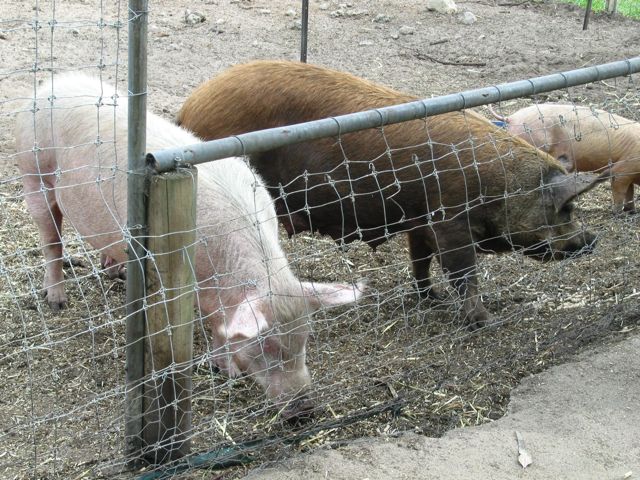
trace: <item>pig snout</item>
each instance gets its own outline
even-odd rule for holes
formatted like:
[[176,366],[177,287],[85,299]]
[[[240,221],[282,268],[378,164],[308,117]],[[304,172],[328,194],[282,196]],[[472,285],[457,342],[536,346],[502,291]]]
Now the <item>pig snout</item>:
[[259,374],[257,379],[265,388],[267,396],[273,404],[279,413],[283,421],[290,423],[300,423],[308,420],[312,418],[316,407],[316,403],[313,399],[310,392],[311,378],[306,366],[292,370],[285,370],[275,367],[270,369],[267,373],[268,377],[261,380]]
[[597,242],[597,236],[589,231],[582,231],[567,241],[564,247],[561,251],[564,255],[562,258],[574,257],[593,253]]
[[289,401],[284,409],[281,413],[281,417],[285,422],[293,424],[300,424],[310,420],[313,418],[316,407],[316,403],[307,392],[300,395]]
[[110,280],[115,280],[117,279],[126,280],[126,266],[117,262],[117,261],[106,255],[102,253],[101,258],[101,266],[107,276]]
[[528,256],[544,262],[556,260],[560,260],[577,257],[586,254],[591,254],[595,249],[597,242],[597,236],[591,232],[585,230],[574,233],[566,238],[546,239],[538,243],[524,249],[524,253]]

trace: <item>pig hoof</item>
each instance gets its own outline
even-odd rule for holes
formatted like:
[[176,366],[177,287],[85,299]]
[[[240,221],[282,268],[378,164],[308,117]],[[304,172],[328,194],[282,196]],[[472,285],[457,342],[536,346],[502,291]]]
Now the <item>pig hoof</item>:
[[57,313],[66,308],[66,301],[62,301],[64,302],[48,302],[51,309],[53,313]]
[[45,290],[44,296],[49,306],[53,313],[57,313],[62,310],[66,308],[67,304],[67,300],[66,297],[58,298],[54,295],[50,296]]
[[440,303],[444,300],[444,296],[437,290],[433,287],[426,287],[428,288],[419,289],[418,291],[421,299],[430,300],[435,303]]
[[489,325],[493,323],[491,316],[486,312],[476,312],[478,313],[473,313],[467,316],[466,321],[467,326],[470,331],[474,331]]
[[47,302],[53,313],[57,313],[61,310],[67,309],[67,296],[62,292],[49,289],[44,289],[42,292],[42,296]]

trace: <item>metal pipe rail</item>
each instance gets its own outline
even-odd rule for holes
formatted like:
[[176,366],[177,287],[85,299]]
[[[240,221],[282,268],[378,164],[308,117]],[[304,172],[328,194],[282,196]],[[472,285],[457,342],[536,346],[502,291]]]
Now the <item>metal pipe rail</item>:
[[158,172],[164,172],[186,164],[194,165],[218,159],[269,150],[286,145],[407,121],[530,95],[561,89],[640,72],[640,56],[625,60],[493,86],[371,110],[288,126],[268,129],[182,147],[173,148],[146,154],[147,164]]

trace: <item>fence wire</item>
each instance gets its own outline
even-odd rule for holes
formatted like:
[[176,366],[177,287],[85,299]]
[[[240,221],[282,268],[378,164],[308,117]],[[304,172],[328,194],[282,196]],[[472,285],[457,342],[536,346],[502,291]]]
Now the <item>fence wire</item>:
[[[256,239],[256,232],[274,237],[275,212],[242,159],[198,168],[199,209],[196,271],[199,275],[193,361],[171,366],[172,371],[193,371],[193,430],[187,434],[192,441],[193,463],[217,463],[239,476],[245,463],[263,467],[285,455],[364,436],[392,436],[407,430],[436,436],[452,428],[491,422],[504,414],[511,388],[522,378],[568,358],[583,346],[636,328],[640,293],[632,279],[637,277],[638,216],[613,212],[614,201],[608,180],[578,198],[573,214],[581,235],[588,230],[596,235],[599,243],[592,254],[544,264],[517,252],[479,253],[477,274],[480,297],[494,322],[476,330],[469,330],[462,299],[435,257],[431,265],[431,282],[442,297],[436,301],[419,296],[410,263],[407,236],[391,222],[381,231],[366,223],[341,233],[381,240],[374,251],[364,241],[342,242],[306,229],[289,238],[283,225],[279,227],[279,246],[265,239],[249,246],[238,243],[238,238]],[[127,43],[120,3],[99,4],[81,20],[65,2],[39,2],[32,14],[1,22],[0,30],[29,52],[20,68],[0,71],[0,76],[17,93],[1,100],[0,187],[0,374],[4,379],[0,409],[0,475],[4,478],[127,478],[124,453],[125,349],[125,283],[106,274],[115,273],[93,247],[104,234],[121,235],[127,231],[113,179],[125,177],[125,146],[118,136],[127,95],[113,99],[109,85],[122,85],[122,53]],[[99,180],[111,186],[104,200],[76,195],[78,210],[67,210],[61,235],[66,263],[63,284],[69,300],[66,309],[53,313],[40,293],[46,265],[34,221],[27,209],[23,184],[31,178],[14,167],[19,157],[10,134],[19,115],[29,115],[37,91],[73,69],[98,78],[102,94],[41,99],[41,113],[52,118],[59,114],[87,111],[96,122],[83,141],[35,153],[41,156],[53,151],[66,161],[78,152],[86,152],[86,166],[108,157]],[[283,294],[275,280],[290,271],[298,280],[355,285],[366,279],[364,295],[351,305],[322,308],[294,324],[309,333],[305,357],[311,379],[309,394],[314,403],[303,420],[286,416],[287,404],[276,403],[265,394],[264,366],[237,365],[246,375],[230,376],[229,350],[268,352],[268,332],[240,345],[222,341],[213,334],[219,326],[233,327],[231,315],[245,297],[226,299],[227,292],[260,291],[259,301]],[[640,95],[636,76],[610,81],[599,102],[591,102],[585,86],[500,104],[495,109],[504,116],[529,105],[539,108],[552,99],[574,106],[581,118],[546,116],[544,126],[530,125],[526,134],[547,133],[557,124],[571,124],[570,134],[586,143],[600,134],[586,127],[595,116],[616,149],[615,134],[627,127],[638,130]],[[346,166],[375,165],[366,179],[392,179],[375,192],[395,199],[403,172],[396,167],[409,150],[426,148],[428,141],[397,147],[387,127],[370,132],[373,143],[387,146],[373,155],[349,150],[350,137],[333,138],[321,143]],[[469,181],[477,177],[475,168],[486,161],[479,152],[500,150],[494,139],[479,139],[468,126],[461,141],[453,144],[431,139],[434,165],[462,162]],[[334,171],[322,171],[298,179],[337,193],[326,201],[340,219],[350,218],[351,203],[370,198],[353,189],[358,179],[339,182]],[[204,182],[209,170],[213,177],[243,177],[254,183],[239,197],[253,204],[230,205],[225,212],[202,192],[219,191]],[[308,191],[302,188],[279,197],[280,211],[290,226],[300,226],[295,215],[307,212],[292,200]],[[57,188],[72,177],[96,180],[98,174],[84,166],[56,170]],[[474,215],[483,202],[468,193],[464,202],[447,205],[459,215]],[[443,166],[415,180],[421,189],[438,184],[450,173]],[[434,223],[442,222],[443,195],[428,209]],[[488,160],[498,165],[511,165],[513,152],[505,151]],[[81,58],[70,45],[92,46],[96,58]],[[514,196],[542,197],[542,186],[512,192]],[[109,227],[101,214],[113,201],[115,226]],[[77,218],[91,218],[99,224],[88,234]],[[546,225],[539,224],[517,233],[534,233]],[[629,164],[640,163],[637,150],[628,157]],[[601,116],[590,107],[625,117]],[[82,185],[64,184],[70,195]],[[156,371],[153,379],[161,379],[168,371]],[[261,258],[269,268],[248,261]],[[272,358],[278,361],[291,342]],[[438,254],[458,254],[443,248]],[[473,113],[452,114],[463,119]],[[497,209],[504,198],[494,200]]]

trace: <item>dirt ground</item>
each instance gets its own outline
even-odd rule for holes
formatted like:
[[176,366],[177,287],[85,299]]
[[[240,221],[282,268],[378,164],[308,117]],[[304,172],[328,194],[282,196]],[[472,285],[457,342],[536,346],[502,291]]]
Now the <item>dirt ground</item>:
[[[511,392],[523,378],[569,360],[586,346],[610,344],[625,338],[639,326],[638,215],[612,216],[610,186],[602,184],[578,202],[578,218],[600,237],[595,254],[553,264],[539,264],[518,254],[481,257],[480,286],[485,304],[498,321],[495,326],[471,333],[464,329],[458,313],[459,302],[440,276],[436,280],[451,297],[441,305],[425,305],[414,296],[405,240],[398,237],[375,251],[355,243],[345,252],[327,239],[303,234],[282,242],[299,277],[319,281],[370,279],[367,299],[351,309],[321,312],[314,319],[308,355],[316,394],[322,406],[310,424],[294,427],[280,422],[263,399],[259,388],[248,380],[230,381],[220,376],[207,361],[207,330],[201,318],[196,327],[193,451],[219,450],[224,461],[246,441],[260,442],[260,451],[247,451],[240,464],[213,475],[202,470],[183,473],[176,478],[234,478],[265,462],[363,437],[392,437],[405,430],[435,438],[454,428],[490,423],[505,415]],[[130,478],[133,474],[123,471],[124,351],[124,285],[109,280],[100,272],[96,253],[89,251],[69,227],[64,233],[67,252],[83,258],[97,268],[72,267],[66,270],[70,308],[54,316],[38,295],[44,269],[36,230],[26,210],[14,157],[12,126],[16,111],[33,92],[34,81],[49,79],[50,71],[85,69],[126,90],[126,3],[71,0],[63,2],[6,0],[0,3],[0,378],[0,478]],[[582,31],[583,10],[550,2],[458,2],[459,7],[476,15],[476,22],[465,26],[457,16],[428,12],[420,0],[310,1],[309,62],[349,72],[418,96],[428,97],[633,57],[640,46],[640,23],[619,16],[593,15],[588,31]],[[300,35],[298,1],[269,0],[150,1],[149,32],[149,109],[171,120],[193,88],[229,65],[255,59],[298,59]],[[640,91],[637,76],[537,96],[533,101],[561,101],[603,108],[639,122]],[[501,105],[507,113],[532,101],[524,98]]]
[[639,389],[636,379],[640,371],[637,351],[640,346],[640,337],[636,336],[621,343],[592,349],[579,356],[577,360],[524,379],[512,393],[507,414],[498,421],[478,427],[452,430],[437,439],[411,433],[372,439],[361,439],[340,448],[322,448],[266,469],[256,469],[246,477],[255,480],[295,480],[303,478],[311,480],[390,479],[432,479],[453,478],[464,480],[483,478],[497,480],[527,479],[532,480],[563,479],[636,479],[640,466],[640,445],[637,441],[640,421],[640,411],[636,408]]

